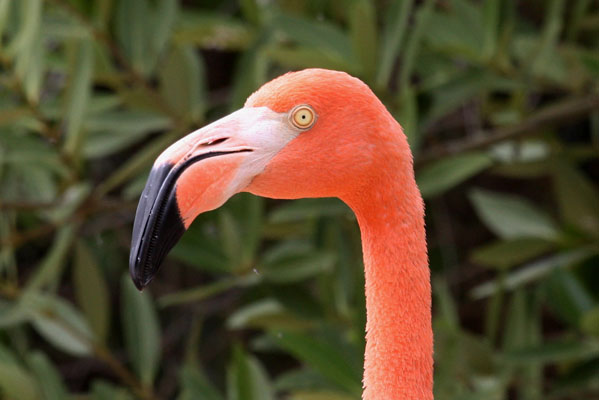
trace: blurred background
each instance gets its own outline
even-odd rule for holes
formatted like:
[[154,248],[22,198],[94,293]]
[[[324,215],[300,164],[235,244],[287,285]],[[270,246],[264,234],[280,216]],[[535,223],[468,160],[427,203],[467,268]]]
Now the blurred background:
[[336,199],[276,201],[240,193],[220,209],[200,216],[166,261],[157,279],[141,294],[133,286],[126,271],[135,206],[154,158],[174,140],[242,106],[246,97],[265,82],[289,70],[316,67],[343,70],[366,81],[405,129],[415,156],[417,179],[426,201],[429,251],[434,293],[435,399],[599,400],[599,2],[590,0],[423,0],[284,0],[197,1],[187,0],[0,0],[0,399],[72,399],[345,400],[360,399],[365,320],[362,261],[358,226],[350,210]]

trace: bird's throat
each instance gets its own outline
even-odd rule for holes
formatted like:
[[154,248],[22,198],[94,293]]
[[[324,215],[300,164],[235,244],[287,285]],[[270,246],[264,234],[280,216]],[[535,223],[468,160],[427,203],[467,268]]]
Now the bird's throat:
[[432,400],[433,338],[431,323],[431,290],[425,236],[423,203],[411,171],[406,175],[380,186],[380,191],[370,191],[349,203],[357,216],[361,230],[365,269],[365,282],[367,317],[363,400]]

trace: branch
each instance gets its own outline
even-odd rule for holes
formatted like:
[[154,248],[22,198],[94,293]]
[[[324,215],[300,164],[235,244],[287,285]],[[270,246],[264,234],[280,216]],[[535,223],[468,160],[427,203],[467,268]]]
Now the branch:
[[558,123],[587,114],[592,111],[599,112],[599,94],[591,94],[586,96],[566,100],[548,107],[539,111],[516,125],[504,127],[489,131],[483,131],[473,137],[463,140],[449,142],[440,146],[436,146],[416,157],[416,164],[421,165],[434,161],[446,156],[458,154],[473,150],[485,148],[491,145],[507,140],[527,135],[544,126]]

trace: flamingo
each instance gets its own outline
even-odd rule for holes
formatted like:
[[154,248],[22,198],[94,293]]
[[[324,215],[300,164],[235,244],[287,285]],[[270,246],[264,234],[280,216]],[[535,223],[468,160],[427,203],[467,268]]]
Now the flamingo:
[[248,98],[243,108],[184,137],[165,150],[154,163],[136,212],[130,257],[130,273],[135,284],[141,290],[152,280],[166,254],[200,213],[217,208],[233,195],[243,191],[266,197],[284,199],[338,197],[352,209],[360,226],[364,263],[367,320],[362,399],[367,400],[429,400],[433,398],[433,337],[431,323],[431,292],[424,224],[424,205],[414,177],[412,157],[407,140],[400,126],[365,83],[343,72],[320,69],[307,69],[285,74],[265,84]]

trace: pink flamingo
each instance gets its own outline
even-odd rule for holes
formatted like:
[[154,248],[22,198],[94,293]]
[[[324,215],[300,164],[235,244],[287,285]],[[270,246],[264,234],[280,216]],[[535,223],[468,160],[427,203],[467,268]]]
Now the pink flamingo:
[[350,206],[357,216],[363,244],[367,317],[363,400],[432,400],[433,340],[431,324],[431,294],[425,236],[423,202],[414,178],[412,156],[402,129],[366,84],[344,73],[320,69],[309,69],[284,75],[266,84],[248,98],[243,108],[186,136],[171,146],[156,160],[139,203],[134,225],[129,272],[140,290],[150,282],[164,257],[198,214],[218,207],[234,194],[243,191],[277,199],[293,199],[309,197],[338,197]]

